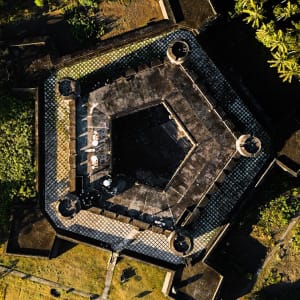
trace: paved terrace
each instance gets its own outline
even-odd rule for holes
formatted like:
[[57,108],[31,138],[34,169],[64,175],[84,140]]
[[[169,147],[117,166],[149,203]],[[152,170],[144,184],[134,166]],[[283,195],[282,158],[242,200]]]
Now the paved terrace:
[[[59,218],[55,209],[55,202],[66,195],[69,190],[69,161],[68,157],[69,149],[69,106],[55,92],[55,83],[63,77],[68,76],[79,80],[83,86],[89,90],[89,74],[102,78],[114,78],[115,74],[119,74],[126,71],[129,67],[136,68],[145,62],[149,63],[157,58],[164,59],[169,41],[180,38],[185,40],[189,43],[191,50],[189,57],[182,70],[183,78],[192,77],[194,90],[189,92],[197,94],[197,99],[203,92],[208,99],[210,110],[214,112],[214,107],[218,105],[217,115],[222,109],[226,115],[242,133],[252,133],[261,139],[263,146],[262,152],[255,158],[240,158],[222,182],[218,184],[196,221],[189,227],[190,233],[194,239],[194,247],[192,253],[196,256],[200,254],[218,234],[223,225],[227,221],[228,215],[261,170],[269,157],[268,150],[269,138],[250,112],[222,75],[196,41],[193,35],[187,31],[178,30],[119,49],[95,57],[60,70],[52,74],[45,83],[45,169],[44,202],[45,210],[58,230],[68,236],[75,237],[80,240],[92,239],[95,244],[108,243],[112,249],[129,250],[147,257],[174,264],[183,264],[183,259],[173,254],[170,249],[166,235],[153,232],[148,230],[137,232],[135,226],[82,210],[72,220],[64,220]],[[202,102],[194,98],[187,106],[192,114],[198,116],[198,122],[205,124],[201,112]],[[190,199],[201,191],[188,190],[180,202]],[[173,101],[169,98],[171,105],[178,108],[178,115],[181,110],[175,103],[181,96],[179,91]],[[216,136],[222,135],[223,126],[217,126]],[[197,129],[188,128],[192,136],[197,137]],[[174,185],[174,189],[179,189],[180,184]],[[169,73],[174,68],[169,65]],[[200,150],[198,158],[204,154]],[[219,157],[219,151],[213,154]],[[233,148],[229,148],[229,156]],[[181,84],[174,81],[174,85]],[[182,121],[188,124],[187,119]],[[204,138],[200,134],[198,138]],[[185,119],[183,114],[180,118]],[[182,186],[186,189],[184,182]]]
[[[89,94],[89,107],[96,108],[96,119],[99,115],[105,115],[107,119],[117,114],[131,113],[138,109],[161,103],[170,111],[172,119],[177,119],[186,129],[194,146],[177,170],[164,190],[159,190],[143,185],[136,185],[121,194],[109,199],[111,203],[120,205],[146,214],[154,219],[159,219],[165,223],[169,223],[165,218],[177,221],[186,208],[192,205],[197,205],[226,164],[235,153],[235,138],[222,121],[218,115],[211,111],[207,101],[200,92],[193,88],[192,81],[180,67],[167,63],[156,67],[146,69],[136,74],[134,78],[129,81],[125,78],[121,78],[110,85],[106,85]],[[146,220],[146,215],[140,215],[141,220]],[[189,197],[184,196],[189,192]]]

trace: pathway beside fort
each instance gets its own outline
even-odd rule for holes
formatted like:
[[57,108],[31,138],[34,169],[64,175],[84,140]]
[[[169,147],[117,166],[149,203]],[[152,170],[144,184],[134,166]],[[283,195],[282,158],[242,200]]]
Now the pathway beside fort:
[[295,227],[299,221],[300,220],[300,216],[296,216],[298,217],[293,218],[286,229],[282,234],[279,239],[277,243],[273,248],[266,258],[261,269],[261,270],[265,268],[268,264],[271,259],[274,261],[274,256],[279,248],[283,245],[285,240],[287,236]]
[[110,288],[112,280],[114,269],[117,262],[118,256],[119,258],[119,253],[117,252],[113,252],[107,268],[107,271],[105,283],[105,287],[102,295],[101,300],[106,300],[108,299],[108,295]]

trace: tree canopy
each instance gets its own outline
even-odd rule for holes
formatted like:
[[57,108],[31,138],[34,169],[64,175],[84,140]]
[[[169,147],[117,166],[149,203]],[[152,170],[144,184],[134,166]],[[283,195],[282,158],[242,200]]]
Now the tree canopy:
[[85,0],[85,1],[82,0],[80,1],[86,5],[74,6],[65,10],[64,15],[68,24],[70,24],[72,29],[72,33],[78,42],[83,43],[88,41],[92,42],[100,38],[105,32],[104,27],[104,23],[99,17],[97,3],[95,7],[95,2]]
[[299,80],[300,80],[300,67],[299,63],[300,57],[300,0],[284,0],[279,2],[272,0],[235,0],[235,15],[242,16],[244,21],[255,29],[257,39],[268,48],[272,57],[268,62],[272,68],[276,68],[280,78],[284,81],[291,82],[293,78]]
[[93,41],[99,39],[104,33],[104,23],[99,20],[97,15],[92,8],[88,7],[81,6],[77,6],[72,8],[65,11],[65,17],[67,21],[72,27],[72,32],[75,38],[81,43],[88,41]]
[[[14,198],[24,200],[29,199],[35,196],[35,187],[34,180],[35,176],[34,157],[34,136],[33,132],[34,116],[34,102],[30,99],[18,99],[8,95],[0,95],[0,202],[1,214],[5,212]],[[5,216],[0,218],[0,231],[4,229],[7,219]]]

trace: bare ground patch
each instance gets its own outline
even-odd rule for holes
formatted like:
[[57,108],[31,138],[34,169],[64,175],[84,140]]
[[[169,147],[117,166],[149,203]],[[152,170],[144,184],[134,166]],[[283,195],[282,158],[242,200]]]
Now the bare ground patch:
[[101,39],[106,39],[132,30],[146,26],[150,22],[155,22],[163,19],[162,13],[159,5],[158,1],[154,0],[135,0],[137,1],[132,1],[127,5],[122,4],[119,2],[105,1],[100,3],[100,14],[106,21],[108,25],[107,32]]

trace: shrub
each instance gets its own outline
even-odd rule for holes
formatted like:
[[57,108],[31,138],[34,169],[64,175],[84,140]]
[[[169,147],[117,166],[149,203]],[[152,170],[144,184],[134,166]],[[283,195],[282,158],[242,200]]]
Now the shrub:
[[34,2],[36,6],[41,8],[44,7],[44,0],[34,0]]
[[97,7],[98,1],[96,0],[79,0],[79,4],[82,6],[93,7]]
[[292,244],[294,248],[297,253],[300,253],[300,226],[299,224],[296,228],[296,231],[292,239]]
[[65,16],[67,23],[72,26],[72,32],[75,38],[81,43],[88,41],[93,41],[101,37],[104,33],[104,23],[99,21],[93,10],[85,7],[80,6],[78,7],[74,7],[65,11]]
[[0,232],[4,228],[7,221],[7,217],[5,212],[14,198],[24,200],[29,199],[35,196],[35,191],[34,182],[35,174],[33,148],[34,148],[33,133],[34,116],[33,101],[17,99],[9,95],[2,95],[0,98],[0,211],[6,215],[1,217],[0,224]]
[[279,273],[277,269],[271,269],[268,275],[265,279],[264,286],[274,285],[280,283],[282,280],[282,274]]
[[295,188],[272,200],[267,204],[261,208],[260,213],[260,217],[259,221],[255,227],[254,226],[254,231],[260,236],[264,236],[270,241],[272,237],[283,229],[285,225],[287,225],[292,218],[299,213],[300,209],[299,193],[299,189]]

